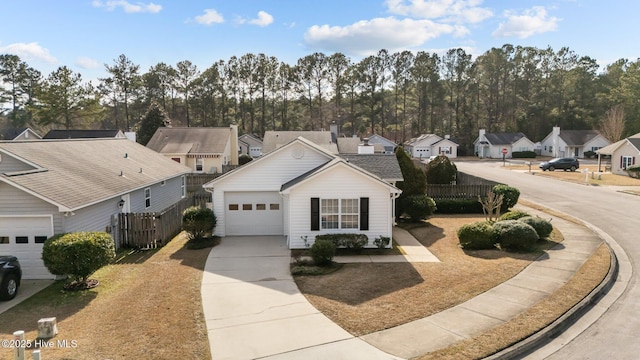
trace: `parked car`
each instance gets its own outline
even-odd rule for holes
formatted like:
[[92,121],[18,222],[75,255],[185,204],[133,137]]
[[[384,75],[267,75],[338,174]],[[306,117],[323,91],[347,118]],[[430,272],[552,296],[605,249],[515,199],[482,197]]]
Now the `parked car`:
[[579,163],[578,159],[572,158],[555,158],[551,160],[540,164],[540,168],[544,171],[548,170],[553,171],[557,169],[561,169],[565,171],[569,170],[574,171],[579,168]]
[[17,294],[18,288],[20,287],[22,272],[20,264],[16,256],[0,255],[0,300],[12,300]]

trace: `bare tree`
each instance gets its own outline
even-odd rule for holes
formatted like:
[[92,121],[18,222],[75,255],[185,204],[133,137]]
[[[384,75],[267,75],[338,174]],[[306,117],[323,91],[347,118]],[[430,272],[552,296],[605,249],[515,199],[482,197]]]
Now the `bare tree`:
[[623,104],[619,104],[612,107],[606,111],[605,116],[602,120],[600,124],[600,131],[603,136],[612,142],[616,142],[622,139],[623,137],[625,125],[625,116]]

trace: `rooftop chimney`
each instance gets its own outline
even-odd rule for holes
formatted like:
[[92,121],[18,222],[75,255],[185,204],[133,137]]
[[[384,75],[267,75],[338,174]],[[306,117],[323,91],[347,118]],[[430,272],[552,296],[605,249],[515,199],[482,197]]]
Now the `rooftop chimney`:
[[369,138],[364,138],[363,141],[363,143],[358,145],[358,154],[374,154],[374,146],[370,144],[369,143]]
[[230,165],[239,165],[239,157],[238,152],[239,154],[238,137],[238,126],[234,124],[230,124],[230,133],[231,131],[230,138]]

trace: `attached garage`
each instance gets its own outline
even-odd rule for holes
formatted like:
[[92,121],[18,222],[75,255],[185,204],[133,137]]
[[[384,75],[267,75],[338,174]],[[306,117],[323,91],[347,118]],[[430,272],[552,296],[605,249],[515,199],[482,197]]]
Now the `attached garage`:
[[225,232],[227,236],[250,235],[284,235],[282,198],[279,192],[270,192],[225,192],[224,197],[225,219]]
[[13,255],[17,257],[21,264],[23,272],[23,279],[50,279],[55,277],[45,267],[41,258],[44,241],[53,235],[53,219],[51,215],[45,215],[43,216],[0,216],[0,254],[5,255]]

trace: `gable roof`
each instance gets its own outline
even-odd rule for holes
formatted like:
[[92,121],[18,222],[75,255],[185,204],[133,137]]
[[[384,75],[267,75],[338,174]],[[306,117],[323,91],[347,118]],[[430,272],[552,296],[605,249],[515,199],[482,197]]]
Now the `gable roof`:
[[120,130],[117,129],[113,130],[50,130],[42,139],[68,139],[91,138],[107,138],[124,137],[124,134]]
[[374,135],[369,136],[369,142],[372,144],[382,144],[386,146],[393,146],[393,147],[397,146],[396,142],[387,138],[377,134],[372,134]]
[[601,134],[596,130],[560,130],[559,137],[569,146],[579,146],[585,144]]
[[262,151],[266,154],[294,140],[299,137],[303,137],[312,142],[324,148],[334,154],[338,154],[338,148],[336,143],[336,139],[332,136],[331,132],[325,131],[266,131],[264,137]]
[[250,134],[244,134],[240,136],[239,135],[238,140],[241,141],[250,146],[262,146],[263,142],[258,138]]
[[636,138],[630,137],[632,138],[627,138],[627,139],[640,153],[640,138]]
[[185,174],[192,170],[126,138],[112,139],[91,139],[24,141],[6,142],[0,143],[0,152],[5,156],[10,156],[34,166],[34,170],[0,174],[0,181],[7,183],[57,206],[62,211],[72,211],[166,180]]
[[155,151],[162,154],[181,154],[185,155],[208,154],[223,154],[227,145],[230,140],[231,133],[230,128],[226,127],[160,127],[156,131],[146,146]]
[[21,135],[26,132],[29,132],[35,135],[37,139],[41,139],[41,136],[28,127],[24,127],[22,128],[10,128],[4,129],[0,131],[0,140],[13,140],[17,138]]
[[521,139],[527,137],[521,132],[514,133],[485,133],[484,135],[487,141],[492,145],[509,145],[514,143]]
[[434,134],[423,134],[418,137],[414,138],[413,138],[405,142],[405,145],[410,146],[416,146],[417,144],[430,139],[432,142],[428,145],[431,145],[436,142],[441,140],[442,138],[441,137]]
[[395,155],[373,154],[353,154],[349,155],[341,155],[346,161],[363,169],[387,181],[393,182],[394,181],[403,181],[402,173],[399,164]]

